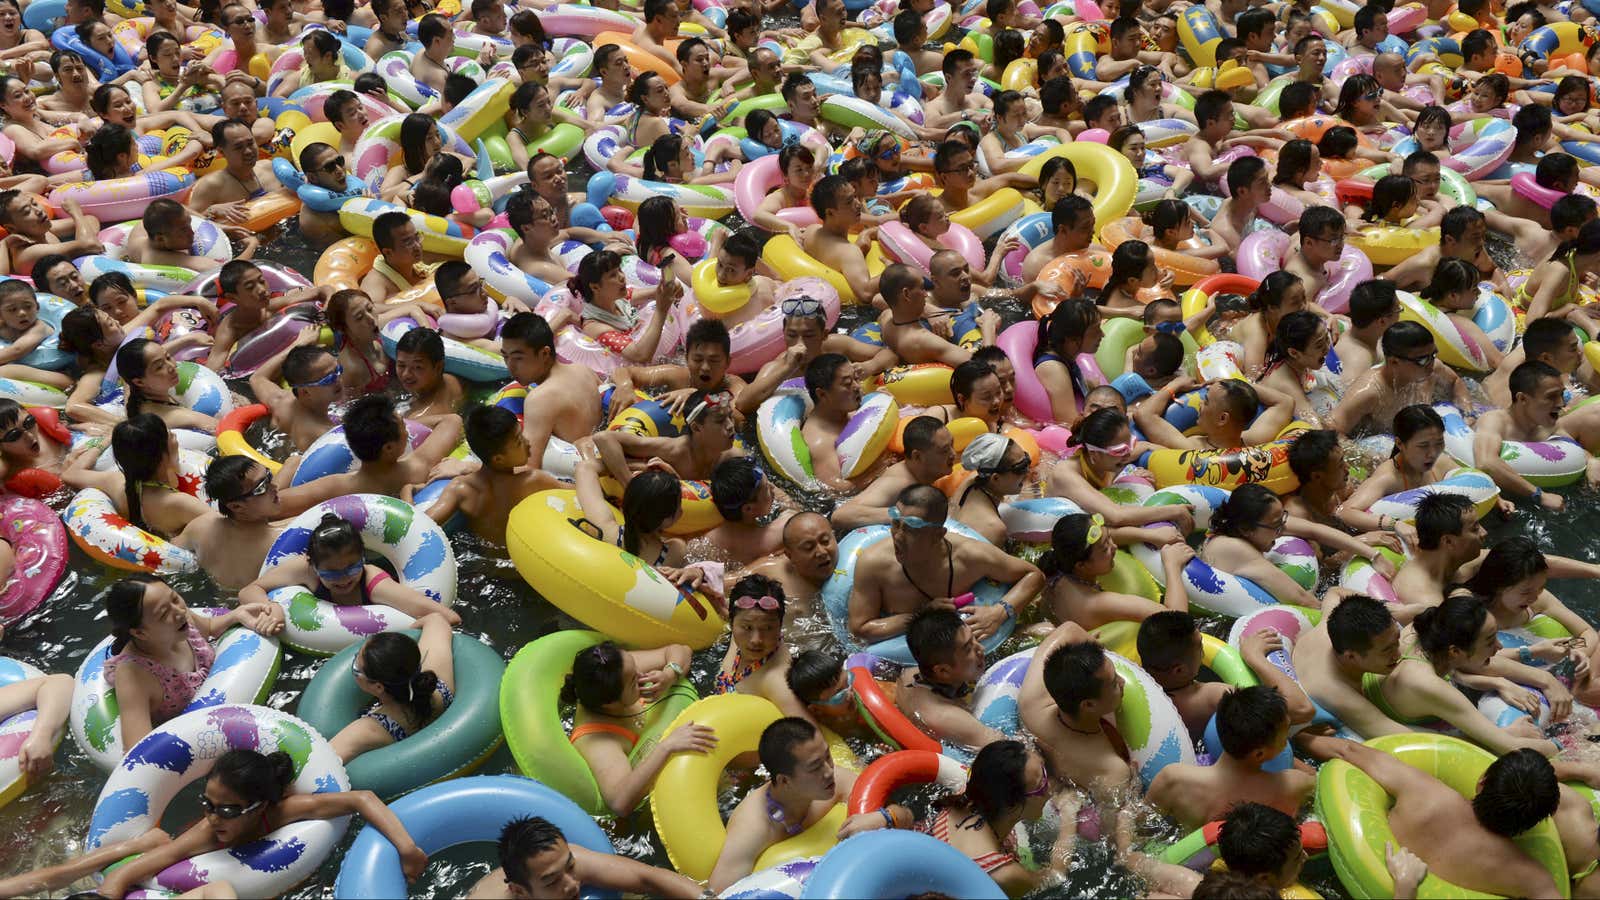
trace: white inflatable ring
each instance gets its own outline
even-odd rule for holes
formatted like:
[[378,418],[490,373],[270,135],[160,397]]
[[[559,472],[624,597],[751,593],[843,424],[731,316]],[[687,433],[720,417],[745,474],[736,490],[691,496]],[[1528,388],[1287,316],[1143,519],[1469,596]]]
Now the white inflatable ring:
[[400,582],[447,606],[455,601],[457,582],[457,561],[442,528],[410,504],[396,498],[373,494],[351,494],[329,500],[303,512],[292,520],[274,542],[265,559],[262,571],[280,563],[288,556],[303,554],[313,531],[324,515],[330,512],[353,525],[361,535],[365,547],[388,560]]
[[[817,482],[809,453],[800,429],[814,405],[799,378],[783,383],[775,395],[762,403],[757,412],[757,432],[762,451],[769,463],[797,485],[811,485]],[[889,393],[878,391],[863,396],[860,408],[852,414],[835,445],[839,455],[841,475],[846,478],[854,477],[867,469],[882,454],[898,423],[899,405]]]
[[[297,794],[349,791],[349,782],[342,764],[326,739],[297,717],[263,706],[233,704],[188,712],[158,727],[135,746],[107,780],[96,804],[85,845],[87,850],[138,836],[159,825],[167,806],[182,788],[208,775],[221,755],[234,748],[247,748],[262,752],[287,751],[295,763],[295,777],[287,792]],[[182,892],[216,881],[228,881],[241,896],[261,897],[281,895],[313,874],[341,840],[349,824],[349,816],[334,819],[302,821],[286,825],[259,841],[235,849],[214,851],[172,865],[145,884],[152,888]]]

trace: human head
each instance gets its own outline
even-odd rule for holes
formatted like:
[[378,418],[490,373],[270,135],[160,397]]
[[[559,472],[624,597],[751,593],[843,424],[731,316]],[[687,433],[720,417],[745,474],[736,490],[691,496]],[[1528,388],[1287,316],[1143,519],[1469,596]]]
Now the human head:
[[1466,665],[1485,666],[1501,648],[1497,633],[1497,624],[1480,598],[1464,594],[1456,594],[1446,598],[1442,604],[1422,610],[1414,619],[1412,625],[1418,644],[1433,663],[1452,669]]
[[860,384],[848,359],[841,354],[827,353],[819,355],[808,364],[804,377],[808,394],[816,407],[821,408],[825,406],[837,412],[850,413],[859,407],[861,399]]
[[1244,484],[1230,493],[1228,500],[1212,515],[1211,530],[1214,534],[1242,539],[1264,553],[1282,535],[1287,513],[1280,499],[1268,489],[1259,484]]
[[819,800],[831,798],[836,789],[833,763],[826,742],[817,727],[808,720],[795,717],[784,717],[773,722],[764,729],[758,742],[757,753],[761,763],[770,776],[773,789]]
[[1216,713],[1218,737],[1224,752],[1235,759],[1258,766],[1278,756],[1286,748],[1289,735],[1290,719],[1286,700],[1276,688],[1267,684],[1229,690],[1219,702]]
[[847,707],[853,696],[850,690],[851,675],[844,668],[844,656],[817,650],[805,650],[794,657],[785,675],[786,684],[799,700],[809,705],[814,704],[832,708]]
[[[922,485],[927,485],[949,474],[956,459],[951,433],[943,422],[931,416],[922,415],[913,419],[904,430],[902,438],[906,465]],[[942,516],[929,521],[944,521]]]
[[838,559],[837,546],[830,524],[826,518],[814,512],[800,512],[790,517],[785,524],[782,533],[783,551],[789,562],[802,577],[819,584],[831,574]]
[[81,303],[86,294],[86,288],[80,271],[67,257],[52,253],[40,258],[34,265],[32,277],[39,288],[49,293],[55,294],[75,303]]
[[426,722],[431,712],[432,698],[440,683],[434,672],[421,668],[421,652],[415,639],[404,633],[388,632],[374,635],[366,640],[356,655],[354,669],[356,683],[363,692],[380,699],[387,697],[396,700],[419,722]]
[[510,896],[517,898],[578,898],[581,885],[574,875],[572,851],[562,832],[546,819],[535,816],[526,816],[509,821],[501,831],[498,843],[498,855]]
[[1472,800],[1473,816],[1483,827],[1496,834],[1509,838],[1522,834],[1555,814],[1560,804],[1560,789],[1553,767],[1547,758],[1532,748],[1521,748],[1498,757],[1485,771],[1478,784],[1478,791]]
[[1431,376],[1436,362],[1437,350],[1433,336],[1420,323],[1401,321],[1388,326],[1383,333],[1379,343],[1384,359],[1384,365],[1397,369],[1397,377],[1404,377],[1407,383],[1414,383]]
[[1115,712],[1121,703],[1124,689],[1122,678],[1101,646],[1091,641],[1063,643],[1046,659],[1043,677],[1046,690],[1061,712],[1068,717],[1098,719]]
[[1192,615],[1184,610],[1164,610],[1153,614],[1140,623],[1136,638],[1136,647],[1141,665],[1165,690],[1176,690],[1192,684],[1199,673],[1203,652],[1201,635]]
[[1523,339],[1525,359],[1545,363],[1560,373],[1572,373],[1581,364],[1582,356],[1581,345],[1570,323],[1561,318],[1543,317],[1528,323]]
[[945,608],[925,607],[915,613],[907,626],[906,637],[910,651],[924,679],[936,684],[961,685],[974,683],[984,670],[984,650],[958,612]]
[[1560,417],[1564,401],[1564,391],[1560,373],[1548,364],[1529,360],[1513,370],[1508,381],[1508,389],[1512,398],[1511,410],[1515,416],[1553,428]]
[[1231,97],[1225,92],[1220,90],[1208,90],[1197,96],[1193,110],[1201,135],[1214,139],[1218,135],[1225,134],[1233,128],[1233,105]]
[[396,344],[395,363],[396,378],[405,390],[415,396],[431,393],[440,384],[444,371],[445,349],[441,334],[435,329],[419,327],[407,331]]
[[782,629],[786,606],[786,598],[781,584],[772,578],[758,574],[749,574],[740,579],[728,594],[728,622],[732,639],[742,653],[753,659],[765,659],[782,645]]
[[826,227],[836,231],[847,231],[861,220],[862,206],[853,186],[843,175],[825,175],[812,186],[809,198],[811,206]]
[[421,258],[422,240],[409,214],[403,211],[393,210],[379,215],[373,220],[372,237],[381,254],[393,266],[408,268]]
[[1000,821],[1011,815],[1020,813],[1022,820],[1032,820],[1042,815],[1049,791],[1047,771],[1042,757],[1021,741],[1008,739],[988,743],[975,757],[970,767],[964,797],[974,812],[989,822]]
[[1234,805],[1223,820],[1218,837],[1218,849],[1229,871],[1268,882],[1274,888],[1284,888],[1295,882],[1306,857],[1301,842],[1300,828],[1292,817],[1273,807],[1246,801]]
[[366,395],[356,400],[347,411],[344,422],[346,440],[354,457],[363,462],[375,462],[386,458],[392,462],[404,454],[406,448],[407,432],[390,398],[384,395]]
[[218,843],[225,847],[231,846],[265,826],[271,810],[286,794],[295,777],[295,764],[289,753],[280,750],[267,754],[248,748],[234,748],[218,757],[206,781],[202,796],[202,808],[206,814],[206,821]]
[[[219,456],[207,465],[205,480],[206,494],[215,502],[220,513],[226,518],[250,522],[265,521],[278,509],[278,495],[271,471],[246,456]],[[3,416],[0,416],[0,428],[9,427]]]
[[1327,630],[1332,649],[1339,663],[1358,672],[1371,672],[1382,675],[1392,672],[1400,660],[1400,627],[1385,603],[1365,595],[1355,595],[1344,598],[1326,618]]

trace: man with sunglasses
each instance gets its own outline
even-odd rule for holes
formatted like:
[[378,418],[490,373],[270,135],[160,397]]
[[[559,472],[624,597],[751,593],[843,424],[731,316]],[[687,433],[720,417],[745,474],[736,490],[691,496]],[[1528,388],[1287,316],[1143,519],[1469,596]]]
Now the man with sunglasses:
[[968,607],[960,612],[980,642],[997,633],[1008,620],[1012,621],[1033,602],[1045,584],[1040,569],[985,541],[947,532],[948,500],[936,487],[918,484],[902,490],[889,511],[890,539],[870,544],[860,552],[849,603],[848,625],[851,635],[864,646],[905,633],[915,614],[928,607],[955,610],[956,599],[968,594],[984,579],[1010,586],[998,604]]
[[861,493],[835,508],[832,519],[834,526],[843,532],[868,525],[889,524],[891,520],[890,511],[903,491],[914,486],[930,486],[949,475],[957,458],[951,433],[944,423],[932,416],[922,415],[909,422],[902,433],[904,458],[878,474]]
[[218,586],[235,592],[256,579],[268,552],[290,518],[338,494],[334,485],[326,479],[280,490],[270,470],[244,456],[223,456],[211,461],[206,472],[206,490],[216,508],[192,520],[173,542],[194,552],[200,566]]
[[[1356,436],[1372,433],[1392,433],[1394,417],[1402,407],[1417,403],[1452,403],[1464,411],[1473,409],[1473,405],[1465,383],[1455,372],[1438,361],[1435,341],[1431,333],[1419,323],[1402,321],[1388,326],[1380,340],[1383,363],[1357,375],[1332,413],[1331,426],[1343,435]],[[1525,488],[1514,492],[1525,496],[1532,488]]]
[[[345,192],[347,179],[347,156],[336,148],[326,143],[316,142],[305,147],[300,153],[300,163],[308,183],[340,195]],[[321,244],[331,243],[348,233],[340,223],[337,211],[325,212],[303,205],[299,214],[300,227],[310,242]],[[351,102],[348,107],[355,112],[345,112],[347,119],[358,119],[365,123],[365,115],[359,102]],[[341,130],[341,143],[348,138]],[[360,193],[369,194],[370,190],[364,189]],[[331,110],[333,102],[330,98],[328,105]]]
[[952,139],[940,143],[934,153],[935,180],[943,192],[938,196],[949,213],[959,212],[1005,188],[1027,189],[1037,186],[1037,178],[1018,172],[1005,173],[987,178],[979,178],[976,153],[965,141]]
[[[270,410],[274,427],[286,433],[297,452],[302,452],[336,424],[329,410],[345,400],[341,366],[332,351],[316,344],[317,328],[307,325],[291,346],[270,358],[251,375],[250,384],[256,399]],[[288,384],[287,388],[280,385],[280,378]]]

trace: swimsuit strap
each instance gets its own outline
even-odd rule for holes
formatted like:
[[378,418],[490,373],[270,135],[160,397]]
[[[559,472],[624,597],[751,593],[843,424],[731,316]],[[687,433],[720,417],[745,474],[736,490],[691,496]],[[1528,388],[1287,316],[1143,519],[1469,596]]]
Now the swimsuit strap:
[[[944,540],[948,566],[946,598],[953,596],[953,548],[947,536]],[[897,558],[903,575],[909,584],[930,602],[934,601],[936,598],[929,594],[916,583],[906,566],[905,562]]]
[[608,734],[622,738],[630,747],[636,745],[639,739],[639,735],[633,731],[623,726],[611,723],[601,722],[586,722],[574,726],[569,735],[569,741],[575,744],[580,738],[594,734]]

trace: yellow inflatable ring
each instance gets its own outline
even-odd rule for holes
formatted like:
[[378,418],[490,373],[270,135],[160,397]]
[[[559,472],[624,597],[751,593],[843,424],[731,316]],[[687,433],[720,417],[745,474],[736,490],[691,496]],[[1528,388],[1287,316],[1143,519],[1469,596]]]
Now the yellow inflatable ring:
[[883,391],[892,395],[899,404],[923,407],[952,403],[953,397],[950,387],[950,379],[953,371],[951,367],[936,363],[903,365],[890,368],[879,375],[869,389]]
[[1079,178],[1093,181],[1098,190],[1093,201],[1097,230],[1127,214],[1133,203],[1138,187],[1138,176],[1130,161],[1123,155],[1104,144],[1081,141],[1056,146],[1036,156],[1021,168],[1022,173],[1037,179],[1047,159],[1063,157],[1071,162]]
[[[1387,819],[1392,800],[1380,785],[1355,766],[1341,760],[1332,760],[1320,766],[1315,794],[1316,811],[1328,834],[1330,858],[1342,884],[1355,896],[1372,897],[1393,896],[1394,885],[1385,863],[1386,844],[1399,845]],[[1365,742],[1368,746],[1389,754],[1439,779],[1466,798],[1475,795],[1478,781],[1495,758],[1487,751],[1456,737],[1439,734],[1414,732],[1376,737]],[[1547,819],[1512,840],[1522,851],[1547,868],[1564,896],[1568,896],[1570,881],[1561,841],[1554,823]],[[1429,873],[1418,887],[1417,897],[1485,897]]]
[[[681,516],[672,525],[663,530],[671,536],[697,536],[723,524],[725,520],[714,504],[710,489],[709,481],[680,479]],[[606,477],[601,479],[602,487],[613,503],[619,503],[623,493],[623,486],[613,479]]]
[[722,637],[726,623],[701,593],[685,594],[652,567],[613,544],[600,541],[576,527],[585,517],[572,490],[553,490],[536,493],[520,502],[510,513],[507,524],[507,547],[513,563],[527,583],[559,608],[590,627],[628,646],[646,647],[682,642],[695,649],[705,649]]
[[1273,441],[1248,447],[1206,451],[1159,449],[1151,452],[1147,466],[1153,475],[1158,489],[1180,484],[1196,484],[1214,486],[1231,490],[1249,483],[1259,483],[1281,496],[1296,490],[1300,483],[1288,464],[1289,449],[1299,432],[1310,428],[1307,423],[1296,421],[1285,427]]
[[750,299],[751,290],[749,284],[724,286],[716,280],[716,259],[706,258],[695,264],[692,270],[692,286],[695,298],[703,308],[719,315],[730,314],[742,308]]
[[1361,250],[1375,266],[1394,266],[1439,243],[1441,230],[1436,226],[1423,229],[1389,225],[1367,224],[1347,235],[1347,244]]
[[982,240],[986,240],[1000,233],[1025,214],[1025,202],[1020,192],[1013,188],[1001,188],[983,199],[951,214],[949,218],[951,222],[968,228]]
[[[653,821],[671,862],[680,873],[702,882],[709,878],[726,839],[726,827],[718,809],[719,782],[724,769],[736,756],[756,750],[761,733],[783,715],[772,702],[754,695],[732,693],[701,699],[684,710],[664,733],[668,734],[687,721],[712,728],[718,739],[715,749],[705,754],[682,753],[671,755],[660,771],[650,798]],[[822,855],[837,843],[836,834],[846,818],[846,804],[841,802],[819,821],[797,835],[769,847],[755,863],[756,872],[794,859]],[[822,730],[836,764],[858,769],[857,759],[838,736]]]
[[840,272],[823,264],[810,255],[788,234],[778,234],[768,240],[763,250],[763,257],[785,282],[807,277],[818,278],[826,282],[838,292],[841,302],[846,305],[869,302],[871,298],[857,298],[848,282]]

